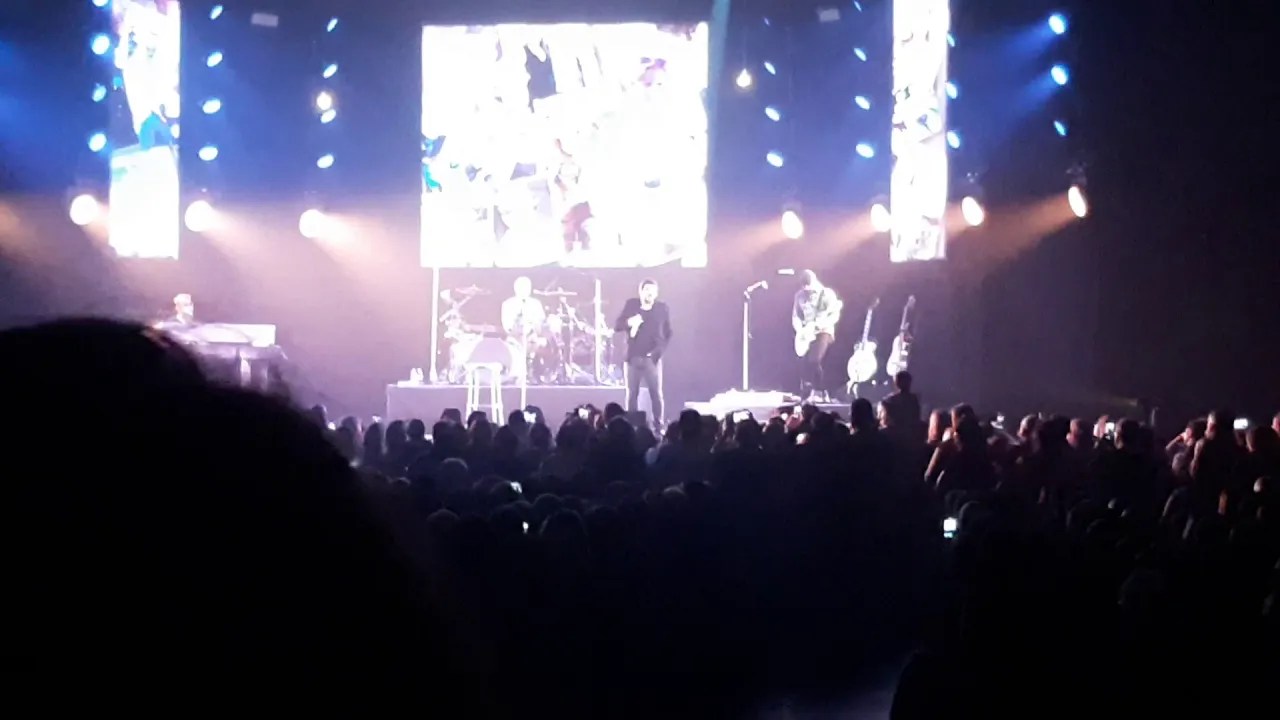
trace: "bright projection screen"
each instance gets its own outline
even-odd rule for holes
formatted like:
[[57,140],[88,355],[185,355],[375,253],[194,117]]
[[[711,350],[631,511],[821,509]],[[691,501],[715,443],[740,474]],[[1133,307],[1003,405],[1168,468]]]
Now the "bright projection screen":
[[680,25],[629,23],[425,27],[422,42],[422,148],[421,259],[423,266],[524,268],[555,265],[607,268],[649,267],[675,263],[689,268],[707,265],[707,147],[708,24]]
[[110,218],[109,243],[121,257],[152,258],[178,258],[180,235],[180,189],[177,140],[179,133],[180,96],[179,91],[181,25],[178,2],[171,0],[114,0],[111,7],[114,33],[114,82],[109,137],[111,177],[109,191]]

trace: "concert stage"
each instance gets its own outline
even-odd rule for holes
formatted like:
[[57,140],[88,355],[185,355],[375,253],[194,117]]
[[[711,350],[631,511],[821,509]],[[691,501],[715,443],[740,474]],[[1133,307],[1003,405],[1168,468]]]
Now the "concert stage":
[[[526,389],[523,404],[521,387],[505,386],[501,390],[504,417],[495,419],[490,411],[490,418],[505,423],[505,416],[528,405],[540,408],[549,425],[555,429],[565,415],[581,405],[589,404],[602,409],[607,403],[614,402],[625,405],[626,389],[619,386],[531,386]],[[390,384],[386,389],[386,421],[420,419],[430,425],[438,420],[445,409],[456,408],[466,413],[467,387],[459,385]],[[482,409],[488,411],[483,405],[488,402],[489,393],[486,386],[481,392]]]
[[[802,404],[798,395],[774,391],[744,391],[732,390],[720,394],[705,402],[687,402],[685,408],[695,410],[701,414],[722,418],[735,411],[749,410],[757,420],[768,420],[778,408]],[[825,412],[834,413],[848,421],[852,401],[844,402],[816,403],[816,407]],[[866,384],[861,390],[860,395],[875,404],[887,394],[887,386]]]

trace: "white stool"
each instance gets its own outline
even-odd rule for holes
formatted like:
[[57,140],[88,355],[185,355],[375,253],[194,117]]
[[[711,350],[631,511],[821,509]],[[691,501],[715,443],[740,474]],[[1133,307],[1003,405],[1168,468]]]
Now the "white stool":
[[[487,411],[492,422],[502,422],[505,417],[501,392],[503,364],[496,363],[468,363],[464,365],[465,377],[467,385],[467,415],[483,409]],[[488,373],[488,406],[481,404],[482,378],[481,373]]]

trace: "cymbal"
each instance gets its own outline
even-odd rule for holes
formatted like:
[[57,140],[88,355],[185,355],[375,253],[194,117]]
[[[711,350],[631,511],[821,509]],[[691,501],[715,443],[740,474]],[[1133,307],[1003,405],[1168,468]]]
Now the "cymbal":
[[490,294],[490,291],[484,289],[473,285],[471,286],[458,288],[454,288],[452,292],[465,296],[484,295]]
[[469,332],[482,334],[489,333],[493,333],[497,332],[497,327],[492,325],[482,324],[463,323],[461,327],[464,330]]
[[578,293],[557,288],[556,289],[541,291],[543,290],[536,291],[532,294],[543,296],[552,297],[576,297]]

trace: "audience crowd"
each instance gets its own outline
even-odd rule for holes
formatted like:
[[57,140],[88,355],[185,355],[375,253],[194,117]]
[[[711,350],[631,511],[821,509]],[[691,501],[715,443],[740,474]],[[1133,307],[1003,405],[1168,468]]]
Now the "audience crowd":
[[1167,445],[1139,421],[1030,415],[1010,434],[965,405],[924,415],[906,372],[879,407],[860,399],[838,415],[807,406],[779,408],[771,417],[713,418],[686,411],[660,435],[632,424],[618,405],[550,419],[533,407],[496,419],[480,413],[368,424],[349,417],[331,425],[322,407],[299,412],[287,400],[216,385],[183,351],[136,327],[100,321],[70,321],[0,334],[13,486],[9,648],[30,688],[107,685],[130,696],[214,702],[251,695],[306,707],[348,693],[369,708],[454,712],[470,717],[848,717],[840,710],[889,683],[893,718],[1053,717],[1103,713],[1227,717],[1265,711],[1276,675],[1280,540],[1280,417],[1239,430],[1226,409],[1192,422]]

